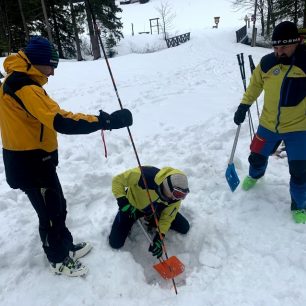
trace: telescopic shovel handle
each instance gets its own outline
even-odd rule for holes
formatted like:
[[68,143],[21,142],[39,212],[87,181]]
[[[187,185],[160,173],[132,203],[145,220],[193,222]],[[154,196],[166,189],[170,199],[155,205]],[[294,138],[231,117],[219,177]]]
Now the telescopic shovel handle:
[[229,164],[232,164],[233,162],[234,155],[236,150],[238,139],[241,127],[241,124],[239,124],[237,128],[235,137],[231,153],[229,161]]
[[140,220],[138,219],[137,218],[137,222],[144,234],[147,239],[150,243],[152,246],[153,242],[151,238],[148,234],[146,230],[144,228]]

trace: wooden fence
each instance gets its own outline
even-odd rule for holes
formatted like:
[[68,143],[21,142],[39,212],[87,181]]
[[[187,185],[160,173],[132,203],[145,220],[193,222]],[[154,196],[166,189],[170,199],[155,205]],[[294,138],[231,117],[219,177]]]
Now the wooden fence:
[[236,32],[236,39],[237,43],[243,42],[248,39],[247,33],[247,29],[246,25],[244,26],[238,30]]
[[183,34],[166,39],[167,46],[168,48],[177,46],[181,44],[186,42],[186,41],[190,40],[190,32]]

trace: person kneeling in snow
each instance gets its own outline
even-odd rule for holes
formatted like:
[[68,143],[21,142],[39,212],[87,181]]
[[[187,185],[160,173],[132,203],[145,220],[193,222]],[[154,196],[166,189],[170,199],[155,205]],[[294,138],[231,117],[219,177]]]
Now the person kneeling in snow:
[[17,54],[9,55],[4,62],[4,67],[8,75],[0,89],[0,122],[3,150],[3,157],[7,182],[13,189],[20,189],[26,193],[39,218],[39,231],[43,248],[50,263],[51,270],[57,274],[64,274],[70,276],[81,276],[87,272],[88,268],[77,260],[88,253],[92,247],[86,242],[74,244],[72,236],[65,223],[67,211],[66,202],[56,170],[58,163],[58,155],[57,132],[65,134],[88,134],[102,129],[108,130],[121,128],[132,125],[132,116],[129,110],[123,109],[110,114],[100,111],[99,116],[80,114],[74,114],[61,109],[57,103],[48,96],[42,86],[47,83],[49,76],[53,75],[59,61],[59,56],[53,45],[45,38],[38,36],[30,40],[24,51],[20,50]]
[[180,208],[181,202],[189,192],[187,176],[180,170],[169,167],[165,167],[161,169],[151,166],[143,166],[142,170],[152,202],[150,202],[139,167],[135,168],[126,171],[114,177],[112,183],[112,191],[118,203],[119,210],[114,220],[109,237],[109,243],[112,248],[118,249],[122,247],[133,225],[137,219],[144,217],[150,227],[156,227],[151,205],[153,204],[161,235],[157,230],[152,244],[148,250],[159,259],[163,255],[163,250],[160,236],[164,237],[170,228],[182,234],[186,234],[189,230],[190,226],[186,218],[178,212]]

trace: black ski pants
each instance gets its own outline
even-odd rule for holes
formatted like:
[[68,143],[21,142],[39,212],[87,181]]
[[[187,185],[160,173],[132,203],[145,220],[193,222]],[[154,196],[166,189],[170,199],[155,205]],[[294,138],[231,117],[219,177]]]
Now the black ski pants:
[[49,261],[55,263],[62,262],[68,255],[72,247],[73,241],[72,235],[66,226],[65,223],[67,213],[66,206],[66,201],[64,197],[61,185],[54,167],[54,171],[47,173],[43,180],[40,188],[27,188],[23,190],[27,195],[39,218],[39,232],[43,248]]
[[[127,237],[132,227],[136,220],[129,218],[128,214],[123,212],[119,211],[116,216],[113,223],[109,237],[109,243],[112,248],[117,249],[121,248],[124,244]],[[175,218],[171,224],[170,229],[182,234],[186,234],[189,230],[190,226],[188,221],[183,215],[178,212]]]

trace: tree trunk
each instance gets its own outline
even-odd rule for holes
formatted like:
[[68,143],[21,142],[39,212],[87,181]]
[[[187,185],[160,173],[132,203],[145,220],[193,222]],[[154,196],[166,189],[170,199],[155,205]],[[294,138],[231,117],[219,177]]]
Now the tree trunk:
[[269,36],[270,36],[271,28],[274,28],[275,26],[274,14],[273,9],[273,0],[268,0],[267,3],[267,18],[266,31],[266,35]]
[[261,36],[264,36],[265,34],[265,22],[264,9],[264,5],[263,0],[260,0],[259,6],[258,9],[260,13],[261,23]]
[[299,14],[298,9],[298,0],[295,0],[294,3],[294,23],[297,24],[298,20],[298,12]]
[[3,24],[5,32],[5,36],[7,37],[7,53],[10,54],[12,50],[12,38],[11,27],[9,22],[7,9],[5,1],[3,1],[3,8],[1,8],[1,12],[3,15]]
[[88,0],[85,0],[85,7],[88,25],[89,32],[91,44],[92,46],[92,51],[94,59],[95,60],[101,57],[101,53],[100,51],[98,38],[95,34],[93,24],[92,18],[89,6]]
[[27,43],[29,41],[30,37],[29,38],[29,33],[25,18],[22,5],[22,0],[18,0],[19,7],[22,20],[24,28],[26,39]]
[[43,13],[44,14],[45,24],[47,29],[48,37],[48,38],[51,44],[53,41],[51,31],[50,25],[48,19],[46,7],[45,2],[45,0],[41,0]]
[[50,9],[53,22],[54,27],[55,39],[59,55],[59,58],[64,58],[64,55],[62,46],[59,33],[59,29],[58,24],[56,18],[56,13],[54,8],[54,4],[53,0],[52,0],[50,4]]
[[73,7],[72,0],[69,0],[71,15],[72,22],[74,31],[75,40],[77,52],[77,59],[78,61],[82,61],[83,60],[81,52],[80,41],[78,34],[78,31],[76,23],[75,13]]
[[253,19],[254,17],[253,22],[252,35],[252,39],[251,46],[254,47],[256,46],[256,40],[257,30],[255,26],[256,24],[256,16],[257,10],[258,0],[255,0],[254,12]]
[[304,8],[303,23],[303,28],[306,28],[306,0],[304,2]]

